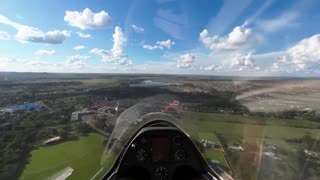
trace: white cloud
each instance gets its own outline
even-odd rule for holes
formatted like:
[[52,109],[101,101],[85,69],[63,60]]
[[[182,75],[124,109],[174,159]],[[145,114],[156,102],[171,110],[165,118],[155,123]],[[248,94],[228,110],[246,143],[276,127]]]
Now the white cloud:
[[31,67],[43,67],[53,65],[45,61],[37,60],[28,60],[30,61],[25,61],[24,60],[23,65]]
[[[247,73],[249,76],[251,71],[252,72],[258,73],[263,76],[263,75],[278,74],[293,74],[298,73],[299,75],[304,74],[312,73],[316,73],[320,66],[320,34],[315,35],[304,39],[300,41],[285,51],[271,52],[263,54],[254,54],[251,52],[246,54],[240,53],[232,54],[234,53],[216,53],[209,58],[205,63],[211,63],[215,61],[216,68],[219,64],[224,68],[222,69],[225,73],[236,72]],[[221,58],[218,54],[222,54]],[[200,60],[203,62],[203,59]]]
[[216,35],[211,37],[210,38],[209,33],[207,29],[204,29],[200,34],[199,40],[208,48],[212,50],[236,50],[251,46],[252,45],[260,41],[260,37],[254,34],[251,28],[246,28],[247,24],[243,24],[245,25],[235,27],[232,32],[229,33],[227,37],[221,37]]
[[187,63],[183,63],[185,64],[178,64],[177,67],[180,68],[191,68],[191,64]]
[[144,32],[144,28],[137,26],[132,24],[132,25],[129,26],[135,31],[135,32],[140,33]]
[[73,55],[71,56],[67,56],[67,57],[64,62],[64,65],[68,67],[82,68],[86,65],[85,60],[87,60],[91,58],[90,56]]
[[101,61],[104,62],[115,62],[115,61],[120,58],[117,58],[115,57],[110,50],[107,50],[96,48],[93,49],[89,52],[97,55],[100,55],[101,57]]
[[143,45],[143,48],[146,49],[150,50],[159,49],[163,49],[163,46],[153,45],[155,46],[147,45]]
[[275,62],[272,64],[270,71],[271,70],[273,72],[279,72],[280,71],[280,67],[279,63]]
[[158,41],[157,40],[156,45],[143,45],[143,48],[146,49],[150,50],[159,49],[163,49],[165,48],[170,49],[172,45],[173,46],[176,43],[174,42],[169,39],[165,41]]
[[232,53],[228,52],[218,52],[210,55],[204,54],[197,54],[197,60],[194,66],[195,68],[199,67],[200,72],[207,73],[213,72],[218,73],[222,75],[241,75],[245,74],[247,75],[254,72],[254,73],[261,72],[269,68],[273,58],[279,54],[269,55],[259,54],[255,54],[252,52],[247,53],[241,52]]
[[[8,63],[7,66],[1,68],[1,62],[0,65],[0,69],[4,71],[26,72],[52,72],[57,71],[58,64],[36,59],[22,59],[8,58],[11,59]],[[1,61],[1,57],[0,59]]]
[[10,40],[11,38],[9,33],[2,31],[0,31],[0,40]]
[[91,58],[90,56],[75,55],[71,55],[73,56],[67,56],[66,60],[71,61],[72,61],[87,60]]
[[38,55],[51,55],[55,53],[57,51],[53,50],[45,50],[41,49],[39,50],[38,50],[33,54]]
[[15,36],[16,39],[21,42],[32,42],[37,43],[56,44],[60,44],[64,42],[70,35],[69,31],[64,30],[60,31],[61,30],[56,30],[45,32],[44,32],[37,28],[20,24],[14,22],[8,19],[7,17],[0,15],[0,23],[5,24],[11,26],[17,30],[17,34]]
[[320,34],[317,34],[313,36],[312,37],[301,40],[301,41],[292,47],[287,50],[289,61],[290,61],[297,66],[296,67],[300,70],[306,69],[314,64],[319,64],[320,62]]
[[209,71],[210,71],[214,70],[215,65],[212,65],[204,67],[204,70]]
[[112,52],[112,51],[100,49],[99,48],[95,48],[90,51],[90,52],[94,54],[100,55],[103,62],[109,62],[120,65],[125,65],[129,66],[133,65],[133,63],[131,59],[127,56],[122,56],[118,57],[113,55]]
[[261,68],[255,64],[255,60],[256,61],[253,56],[253,53],[250,52],[245,55],[239,53],[235,54],[231,61],[230,66],[231,64],[231,70],[241,71],[248,70],[258,70]]
[[129,66],[133,65],[133,63],[131,59],[121,59],[114,64],[116,64]]
[[170,47],[176,43],[174,42],[169,39],[165,41],[157,41],[157,44],[161,46],[165,47],[169,49],[172,48]]
[[252,53],[248,53],[247,55],[237,54],[233,57],[231,62],[231,66],[240,66],[247,67],[251,67],[255,66],[253,64],[253,60]]
[[16,35],[16,39],[22,42],[31,42],[38,43],[55,44],[59,44],[64,43],[62,42],[66,40],[66,38],[70,36],[70,34],[69,32],[64,30],[64,31],[55,30],[46,32],[42,32],[42,31],[36,28],[28,27],[20,29],[19,29],[17,34]]
[[2,70],[7,70],[7,69],[10,65],[12,63],[16,62],[16,59],[15,58],[3,57],[0,56],[0,70],[4,71]]
[[295,22],[299,15],[297,12],[286,12],[280,16],[273,19],[267,19],[258,21],[257,24],[262,30],[269,32],[274,32],[285,28],[289,28],[296,25],[297,23]]
[[131,66],[133,64],[132,60],[128,57],[124,51],[124,46],[126,45],[127,39],[122,31],[122,30],[120,27],[116,26],[115,29],[115,31],[112,37],[113,37],[113,42],[114,42],[113,46],[111,50],[105,50],[97,48],[92,49],[90,52],[94,54],[100,55],[102,59],[102,61],[107,62],[112,62],[116,64],[125,65]]
[[7,62],[5,63],[14,62],[17,60],[15,58],[3,57],[0,56],[0,62]]
[[66,57],[63,61],[53,62],[37,59],[18,59],[6,57],[0,57],[0,70],[3,71],[27,72],[97,72],[95,71],[99,68],[98,66],[94,67],[86,63],[86,60],[90,58],[91,57],[87,56],[73,55],[75,56],[70,56]]
[[113,61],[112,55],[110,51],[105,50],[97,48],[95,48],[91,50],[90,53],[96,54],[101,56],[102,60],[102,61],[109,62]]
[[84,61],[80,60],[74,60],[74,61],[67,59],[65,62],[65,66],[70,67],[71,66],[72,67],[76,67],[83,68],[86,64]]
[[80,50],[86,48],[85,46],[81,45],[77,46],[76,46],[72,49],[76,50]]
[[92,37],[91,34],[81,33],[83,32],[77,32],[78,36],[82,38],[91,38]]
[[200,71],[202,69],[206,71],[210,71],[219,70],[222,68],[221,66],[217,67],[217,66],[213,64],[213,65],[206,66],[202,67],[200,67]]
[[114,44],[113,45],[113,49],[112,47],[111,51],[114,57],[119,57],[126,56],[124,52],[124,48],[125,44],[127,41],[127,40],[123,33],[121,28],[117,26],[115,27],[115,31],[113,35],[112,34]]
[[98,28],[111,27],[112,23],[112,20],[108,13],[104,11],[102,11],[98,13],[94,13],[88,8],[87,8],[82,11],[84,12],[74,11],[66,11],[65,14],[64,21],[69,23],[68,24],[71,26],[77,27],[81,29],[93,29]]
[[188,63],[195,62],[195,56],[191,54],[183,54],[185,55],[181,55],[179,58],[179,62],[182,63]]
[[304,39],[300,41],[294,45],[290,47],[285,51],[274,52],[263,54],[255,54],[257,55],[252,54],[252,59],[253,64],[258,64],[258,65],[262,71],[268,72],[291,73],[298,73],[300,74],[316,72],[316,71],[320,66],[320,33],[315,35]]
[[177,67],[182,68],[188,68],[193,67],[191,66],[193,62],[194,64],[196,57],[194,55],[187,53],[188,54],[184,54],[180,56],[178,60],[178,64]]

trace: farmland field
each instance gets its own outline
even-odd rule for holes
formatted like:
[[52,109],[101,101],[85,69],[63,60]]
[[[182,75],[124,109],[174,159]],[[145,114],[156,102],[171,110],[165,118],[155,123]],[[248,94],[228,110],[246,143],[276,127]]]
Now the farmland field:
[[73,169],[73,174],[67,179],[90,179],[100,168],[100,163],[101,157],[103,150],[103,142],[105,139],[101,134],[92,133],[87,136],[82,136],[79,140],[75,141],[70,141],[66,142],[56,145],[46,147],[42,147],[36,150],[32,151],[30,161],[26,167],[20,179],[30,180],[41,179],[49,178],[65,168],[70,167]]
[[[231,164],[231,168],[235,171],[236,175],[240,175],[242,179],[247,176],[240,173],[248,170],[242,169],[250,166],[249,162],[255,165],[260,158],[264,158],[262,161],[261,167],[268,168],[273,167],[274,170],[269,171],[271,175],[275,176],[286,177],[287,179],[294,178],[296,174],[295,172],[299,170],[298,163],[297,150],[302,147],[298,144],[289,143],[288,140],[293,139],[299,139],[309,135],[318,139],[320,138],[319,124],[305,120],[292,120],[276,118],[266,118],[241,115],[207,113],[189,112],[184,121],[188,126],[192,132],[196,132],[195,135],[200,139],[206,139],[216,143],[222,144],[217,136],[223,137],[225,145],[224,149],[227,150],[227,146],[241,145],[245,150],[242,152],[230,152],[225,154]],[[272,145],[277,147],[278,155],[279,160],[275,160],[271,161],[260,155],[264,152],[264,148],[268,145]],[[207,151],[203,154],[205,158],[214,159],[218,160],[221,164],[225,166],[227,165],[220,153],[211,151]],[[259,169],[251,169],[251,176],[258,176],[259,173]],[[284,171],[279,171],[276,169],[284,169]],[[272,166],[267,163],[272,163]]]
[[260,138],[264,137],[281,138],[298,138],[303,136],[307,133],[311,133],[315,137],[320,136],[320,132],[318,131],[319,123],[309,121],[305,120],[292,120],[276,118],[266,118],[249,116],[241,115],[225,114],[209,113],[204,113],[190,112],[185,119],[185,123],[192,128],[197,128],[201,132],[214,132],[241,137],[245,134],[245,129],[250,129],[250,133],[256,136],[246,136],[249,137],[253,137]]
[[273,144],[288,151],[293,150],[292,145],[287,143],[285,140],[287,139],[300,138],[310,133],[314,137],[320,138],[319,124],[317,123],[304,120],[303,121],[274,118],[259,118],[250,116],[226,114],[206,113],[189,112],[185,122],[190,127],[193,132],[200,132],[196,135],[198,136],[217,143],[217,140],[214,134],[220,134],[224,135],[230,145],[246,143],[253,144],[260,143],[262,139],[266,144]]

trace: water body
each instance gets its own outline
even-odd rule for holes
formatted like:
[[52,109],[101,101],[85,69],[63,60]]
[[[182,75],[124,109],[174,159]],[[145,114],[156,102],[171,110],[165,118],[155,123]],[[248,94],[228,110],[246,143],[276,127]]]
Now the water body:
[[130,87],[156,87],[169,86],[176,85],[180,85],[182,84],[174,83],[162,82],[156,81],[146,80],[144,81],[139,84],[131,84]]
[[17,104],[12,106],[6,107],[7,109],[18,110],[37,110],[42,108],[43,106],[41,104],[35,103],[25,103],[23,104]]

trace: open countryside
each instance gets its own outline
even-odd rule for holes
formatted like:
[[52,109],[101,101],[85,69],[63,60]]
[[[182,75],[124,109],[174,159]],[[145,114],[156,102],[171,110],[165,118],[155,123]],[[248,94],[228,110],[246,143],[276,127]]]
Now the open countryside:
[[[209,164],[214,168],[222,169],[239,179],[292,179],[297,176],[311,179],[319,176],[320,158],[320,120],[319,111],[316,97],[320,86],[313,86],[320,80],[310,79],[267,79],[253,80],[239,77],[139,75],[71,74],[60,75],[52,74],[22,73],[5,73],[7,80],[0,81],[0,124],[1,132],[0,136],[1,144],[0,179],[39,179],[63,177],[69,179],[82,179],[99,178],[103,173],[101,163],[104,148],[119,116],[123,112],[145,98],[163,94],[175,96],[181,104],[183,115],[174,114],[181,119],[187,130],[192,136]],[[277,101],[276,105],[287,104],[286,108],[277,111],[273,108],[269,108],[268,102],[274,101],[275,96]],[[40,104],[38,108],[15,109],[15,107],[30,104]],[[308,92],[315,99],[308,105],[303,98]],[[288,95],[296,97],[292,101],[288,101]],[[283,94],[285,90],[287,95],[282,98],[276,94]],[[299,87],[299,82],[309,86]],[[303,173],[297,173],[302,168],[306,168]],[[254,107],[265,107],[262,111]],[[149,112],[160,111],[151,108]]]

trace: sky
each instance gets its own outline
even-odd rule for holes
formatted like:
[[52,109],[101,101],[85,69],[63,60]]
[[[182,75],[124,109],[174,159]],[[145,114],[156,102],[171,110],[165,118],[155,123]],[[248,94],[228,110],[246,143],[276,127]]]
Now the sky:
[[241,0],[205,0],[131,0],[56,0],[52,1],[34,0],[1,0],[0,13],[0,71],[21,72],[60,72],[93,73],[146,73],[169,74],[193,74],[247,76],[320,76],[320,1],[316,0]]

